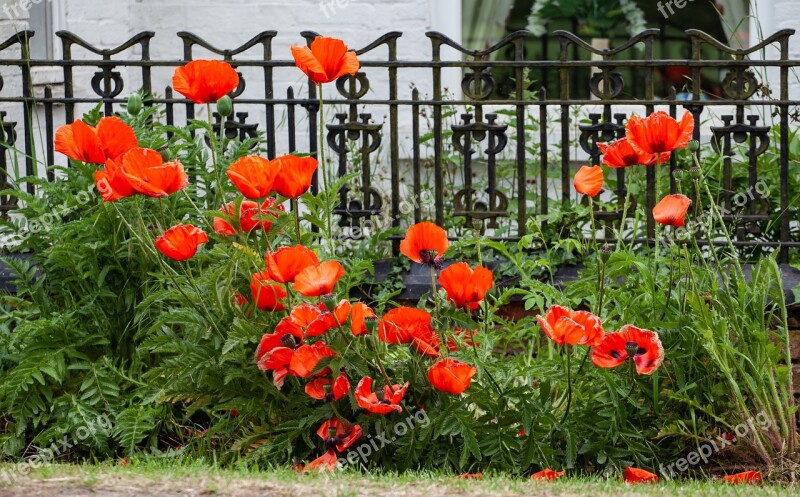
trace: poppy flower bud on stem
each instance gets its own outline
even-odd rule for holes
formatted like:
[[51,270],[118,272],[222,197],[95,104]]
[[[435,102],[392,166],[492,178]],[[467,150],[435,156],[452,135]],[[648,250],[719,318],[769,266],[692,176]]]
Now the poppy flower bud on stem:
[[223,118],[231,115],[233,111],[233,107],[232,100],[229,95],[224,95],[217,103],[217,111]]
[[141,95],[138,93],[132,93],[128,98],[127,104],[126,108],[128,113],[133,116],[137,116],[141,112],[143,105],[143,101]]
[[634,342],[627,342],[626,345],[626,351],[629,357],[634,357],[637,353],[639,349],[639,347],[638,343]]
[[699,150],[700,146],[700,145],[699,141],[695,140],[693,140],[688,143],[687,148],[691,153],[695,153]]
[[690,176],[691,176],[693,180],[698,180],[702,178],[702,170],[699,166],[695,166],[690,169]]
[[608,262],[612,253],[612,248],[608,245],[603,245],[601,249],[600,250],[600,259],[604,264]]
[[364,318],[364,323],[365,327],[370,334],[372,334],[376,331],[377,327],[378,321],[377,317],[373,316],[368,316]]
[[333,312],[336,306],[336,299],[335,295],[331,294],[326,294],[321,297],[321,301],[328,311]]

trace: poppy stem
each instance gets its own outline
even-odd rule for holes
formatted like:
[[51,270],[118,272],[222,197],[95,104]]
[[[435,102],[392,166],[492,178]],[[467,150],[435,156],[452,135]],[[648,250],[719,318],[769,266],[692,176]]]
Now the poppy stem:
[[299,206],[298,204],[294,214],[295,227],[297,235],[297,243],[302,246],[302,235],[300,223],[300,218]]
[[567,374],[567,402],[564,414],[560,422],[562,425],[566,420],[570,411],[572,399],[572,387],[571,364],[571,359],[572,351],[566,344],[564,347],[567,353],[566,358],[567,366],[566,364]]
[[431,277],[431,281],[432,289],[431,298],[433,299],[435,307],[435,316],[438,321],[440,311],[439,307],[438,296],[436,281],[436,271],[435,266],[431,265],[430,267]]
[[328,170],[325,155],[325,128],[323,84],[317,84],[319,95],[319,133],[318,146],[319,168],[322,178],[324,191],[327,235],[329,250],[331,256],[335,256],[335,248],[333,242],[332,219],[332,212],[328,201],[330,193],[328,190]]
[[[671,302],[672,290],[674,282],[675,274],[674,261],[670,259],[670,275],[669,284],[667,287],[667,295],[666,304],[662,313],[660,320],[664,319],[669,308]],[[675,244],[675,231],[674,229],[670,231],[670,250],[672,251]]]
[[213,130],[212,108],[210,103],[206,103],[207,110],[208,132],[209,144],[211,149],[212,163],[216,180],[215,203],[216,204],[218,199],[217,198],[222,193],[222,182],[219,169],[218,168],[218,156],[216,146],[216,139]]
[[369,335],[367,342],[369,346],[373,351],[378,368],[387,385],[391,388],[392,383],[384,367],[380,358],[380,354],[376,343],[372,342],[375,337]]

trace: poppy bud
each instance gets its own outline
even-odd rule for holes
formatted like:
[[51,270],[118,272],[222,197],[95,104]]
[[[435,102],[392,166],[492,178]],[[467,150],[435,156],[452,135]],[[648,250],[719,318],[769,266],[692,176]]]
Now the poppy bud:
[[[677,243],[682,244],[688,243],[690,239],[690,233],[689,229],[680,227],[676,229],[675,234],[675,238]],[[690,224],[690,228],[692,227]]]
[[682,181],[685,177],[687,172],[683,169],[677,169],[672,173],[675,180],[678,181]]
[[600,258],[601,260],[604,264],[608,262],[612,253],[611,247],[608,245],[603,245],[601,249],[600,250]]
[[336,299],[335,295],[331,294],[326,294],[321,297],[321,301],[328,311],[334,312],[336,305]]
[[133,93],[128,97],[127,104],[126,108],[128,113],[133,116],[137,116],[141,112],[143,105],[143,101],[141,95],[138,93]]
[[695,153],[699,150],[700,146],[700,145],[699,141],[695,140],[693,140],[688,143],[687,148],[691,153]]
[[639,349],[639,344],[636,342],[631,341],[626,343],[626,351],[629,357],[634,357],[637,353]]
[[699,166],[695,166],[690,169],[690,175],[692,179],[697,180],[701,178],[702,176],[702,170]]
[[365,327],[370,334],[374,333],[376,331],[377,327],[378,321],[377,317],[373,316],[368,316],[364,318],[364,323]]
[[227,117],[231,115],[233,111],[233,105],[232,100],[229,95],[225,95],[217,101],[217,112],[223,117]]

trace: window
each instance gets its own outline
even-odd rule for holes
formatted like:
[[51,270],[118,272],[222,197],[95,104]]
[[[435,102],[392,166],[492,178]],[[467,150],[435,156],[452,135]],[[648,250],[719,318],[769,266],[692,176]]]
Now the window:
[[[661,29],[661,35],[654,45],[654,57],[681,59],[690,57],[690,43],[683,31],[690,28],[701,30],[720,40],[726,40],[735,48],[746,46],[748,41],[748,0],[718,0],[715,4],[711,2],[692,2],[663,16],[658,7],[661,2],[650,0],[634,0],[643,14],[646,27]],[[463,46],[474,49],[487,48],[512,32],[528,28],[528,20],[537,0],[463,0],[462,9]],[[605,32],[600,39],[592,35],[591,24],[577,16],[568,14],[566,8],[558,7],[547,12],[546,28],[542,37],[530,36],[525,47],[527,60],[559,60],[559,41],[549,34],[556,30],[566,30],[577,34],[590,43],[597,41],[598,48],[617,46],[630,38],[628,31],[612,25],[603,27]],[[550,95],[558,94],[557,75],[544,68],[529,71],[528,81],[532,90],[544,86]],[[680,71],[659,71],[656,82],[656,94],[667,95],[672,85],[679,93],[685,85],[686,79]],[[619,71],[627,83],[624,96],[639,98],[644,96],[641,75],[621,68]],[[588,97],[588,84],[591,70],[572,72],[570,95]],[[514,88],[511,74],[504,76],[497,70],[498,93],[503,96]],[[714,95],[718,74],[704,74],[704,92]],[[569,56],[573,59],[589,59],[590,55],[585,51],[576,49]],[[720,53],[704,49],[704,57],[723,57]],[[501,51],[493,55],[499,60],[507,59],[511,55]],[[573,0],[560,0],[564,6],[580,3]],[[563,16],[558,14],[558,8],[565,12]]]
[[30,41],[31,58],[36,59],[52,59],[61,57],[61,48],[60,39],[54,34],[64,26],[63,17],[64,9],[63,0],[32,0],[29,23],[31,30],[35,31],[35,35]]

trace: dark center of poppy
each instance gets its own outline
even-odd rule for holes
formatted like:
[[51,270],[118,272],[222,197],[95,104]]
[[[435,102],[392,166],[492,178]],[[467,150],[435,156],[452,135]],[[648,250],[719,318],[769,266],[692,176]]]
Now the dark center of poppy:
[[619,359],[621,355],[617,350],[613,350],[610,352],[610,356],[614,359]]
[[337,451],[337,446],[341,444],[344,438],[336,435],[336,428],[331,427],[329,430],[329,434],[328,438],[326,438],[324,442],[326,450],[333,451]]
[[282,343],[285,347],[293,349],[297,347],[297,343],[294,336],[289,334],[282,336],[281,341]]
[[626,343],[626,351],[629,357],[630,356],[635,356],[639,349],[639,345],[635,342],[630,341]]
[[331,402],[336,399],[334,395],[333,392],[329,392],[325,394],[324,400],[327,402]]
[[428,249],[424,250],[421,250],[419,254],[421,259],[422,263],[428,265],[435,266],[437,262],[437,251]]

